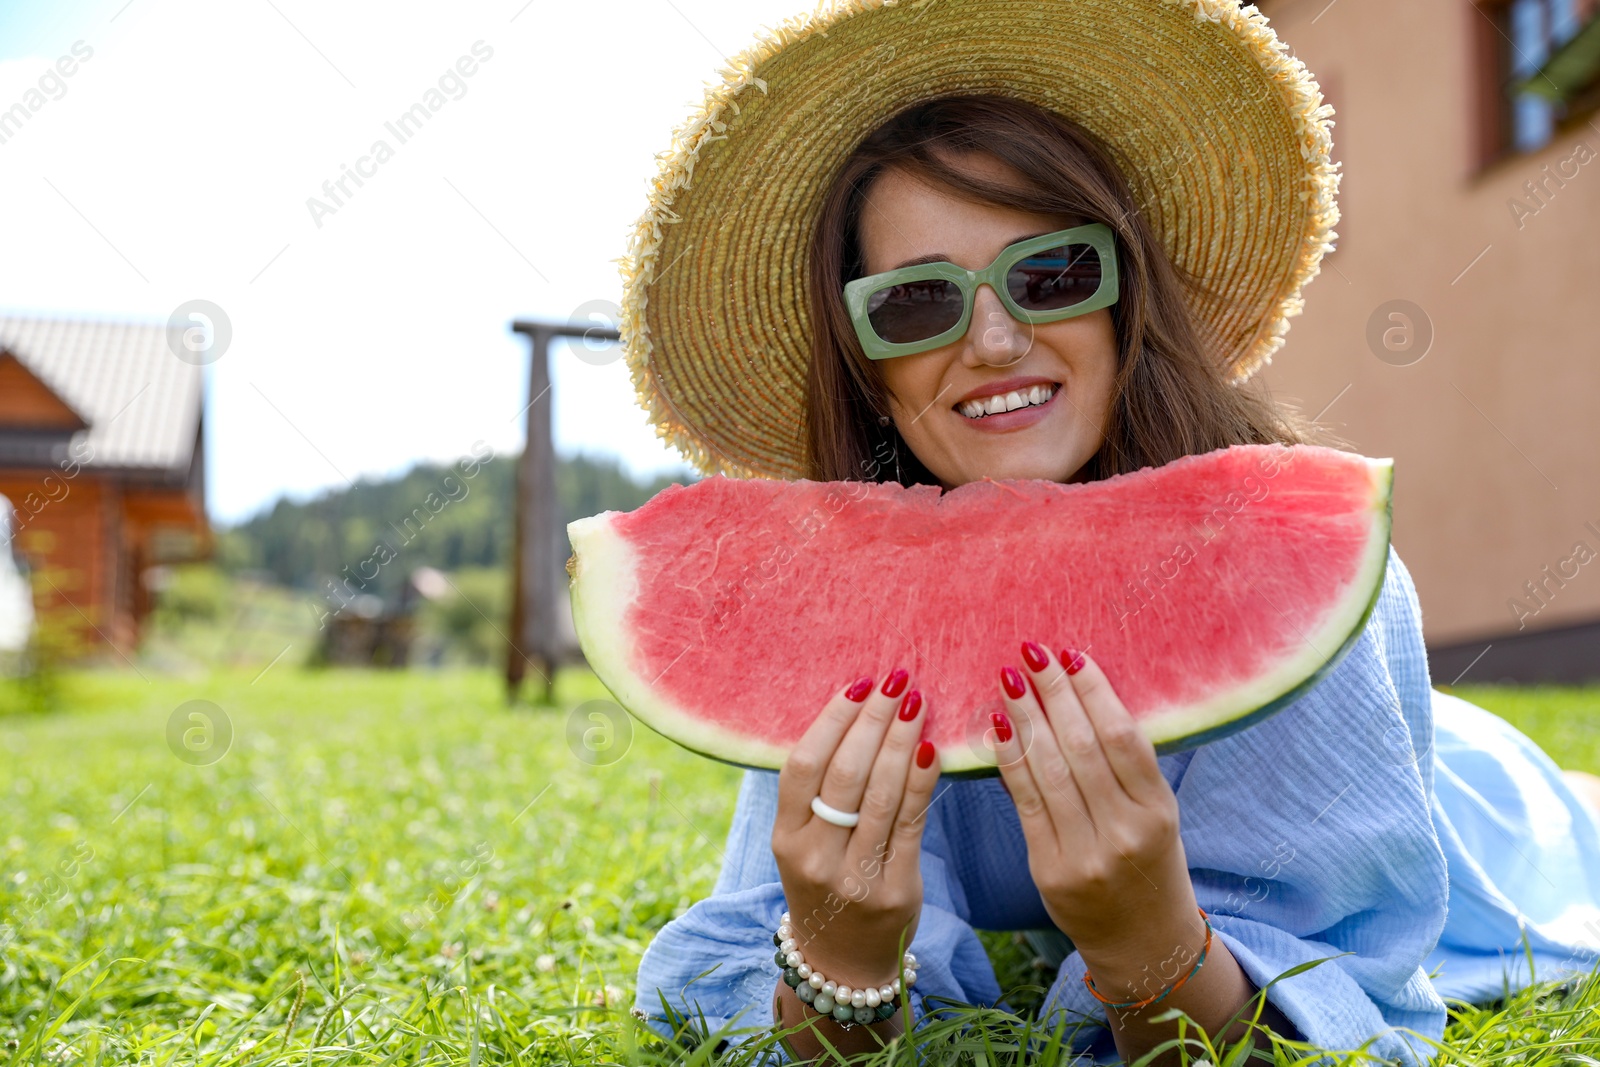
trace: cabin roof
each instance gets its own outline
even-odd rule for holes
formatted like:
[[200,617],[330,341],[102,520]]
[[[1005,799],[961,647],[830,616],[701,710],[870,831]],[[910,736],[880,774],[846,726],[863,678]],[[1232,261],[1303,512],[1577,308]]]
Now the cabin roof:
[[168,346],[164,324],[47,318],[0,317],[0,351],[7,351],[89,425],[72,437],[76,447],[85,439],[90,447],[86,462],[92,467],[165,471],[181,475],[193,462],[203,404],[203,368],[178,359]]

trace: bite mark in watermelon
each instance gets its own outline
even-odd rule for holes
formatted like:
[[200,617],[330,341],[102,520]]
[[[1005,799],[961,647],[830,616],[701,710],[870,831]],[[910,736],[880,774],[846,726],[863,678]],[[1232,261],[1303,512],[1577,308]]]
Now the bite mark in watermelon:
[[776,769],[831,695],[856,677],[906,667],[926,698],[923,736],[936,744],[945,774],[995,773],[987,737],[991,712],[1003,709],[996,678],[1000,665],[1017,662],[1022,639],[1086,649],[1101,665],[1120,698],[1161,752],[1178,751],[1239,730],[1292,701],[1343,656],[1359,635],[1382,587],[1389,540],[1392,463],[1319,447],[1236,446],[1097,482],[979,481],[952,490],[891,484],[714,478],[669,488],[632,513],[609,512],[570,523],[573,619],[588,662],[622,706],[655,730],[693,750],[739,765]]

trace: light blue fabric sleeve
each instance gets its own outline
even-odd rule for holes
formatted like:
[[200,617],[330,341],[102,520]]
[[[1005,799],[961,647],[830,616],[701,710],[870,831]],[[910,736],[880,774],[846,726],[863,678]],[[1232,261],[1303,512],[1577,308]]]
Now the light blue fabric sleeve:
[[[684,915],[669,922],[647,948],[639,968],[636,1007],[665,1035],[661,998],[687,1017],[702,1016],[710,1032],[731,1024],[739,1031],[773,1026],[772,1000],[778,975],[771,937],[786,906],[771,843],[777,805],[777,773],[749,770],[743,779],[719,877],[712,896],[693,905]],[[999,995],[985,950],[968,922],[965,899],[949,875],[946,863],[925,840],[920,864],[924,885],[924,906],[912,949],[919,961],[918,980],[911,997],[914,1019],[925,1014],[924,996],[934,995],[968,1003],[993,1003]],[[728,1039],[737,1042],[753,1036],[747,1032]]]
[[[1283,711],[1259,724],[1194,751],[1173,786],[1180,804],[1182,838],[1199,905],[1211,916],[1215,931],[1259,989],[1298,964],[1336,956],[1271,988],[1269,998],[1307,1040],[1333,1050],[1368,1046],[1378,1056],[1412,1062],[1428,1058],[1428,1046],[1407,1032],[1437,1039],[1443,1032],[1446,1008],[1421,967],[1445,922],[1447,888],[1445,860],[1432,826],[1426,787],[1410,742],[1406,700],[1419,701],[1415,676],[1402,673],[1403,694],[1387,663],[1386,648],[1420,640],[1414,614],[1392,568],[1371,620],[1348,655],[1314,687]],[[1050,1007],[1104,1019],[1104,1010],[1082,985],[1083,961],[1069,955],[1051,992]],[[1429,714],[1425,701],[1416,712],[1425,724]]]
[[1435,728],[1428,661],[1424,642],[1420,602],[1410,573],[1391,546],[1386,577],[1375,612],[1379,624],[1371,629],[1380,649],[1405,720],[1404,727],[1392,727],[1384,736],[1383,750],[1386,760],[1415,764],[1426,798],[1432,803],[1435,773],[1433,754]]

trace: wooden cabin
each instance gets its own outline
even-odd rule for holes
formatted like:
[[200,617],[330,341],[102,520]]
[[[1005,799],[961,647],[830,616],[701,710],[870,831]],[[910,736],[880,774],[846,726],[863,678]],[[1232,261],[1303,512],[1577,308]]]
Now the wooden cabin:
[[164,325],[61,319],[0,317],[0,494],[10,503],[13,546],[32,576],[37,626],[50,626],[88,654],[130,651],[139,641],[141,625],[152,605],[152,567],[206,557],[212,545],[205,507],[202,369],[173,355]]

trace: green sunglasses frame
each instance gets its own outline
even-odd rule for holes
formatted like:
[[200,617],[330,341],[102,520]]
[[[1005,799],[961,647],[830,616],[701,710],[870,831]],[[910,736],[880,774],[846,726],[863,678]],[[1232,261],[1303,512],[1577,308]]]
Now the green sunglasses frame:
[[[1113,305],[1119,297],[1118,268],[1113,231],[1105,223],[1093,223],[1031,238],[1005,247],[988,267],[974,272],[945,261],[910,266],[852,280],[843,287],[846,307],[866,356],[878,360],[922,353],[956,341],[966,333],[970,323],[977,287],[988,283],[1013,317],[1027,324],[1041,324],[1071,318]],[[1009,270],[1028,255],[1069,243],[1090,245],[1096,249],[1103,267],[1100,287],[1089,299],[1065,308],[1032,312],[1017,305],[1004,283]],[[956,283],[964,296],[964,309],[957,323],[944,332],[919,342],[893,343],[880,338],[871,325],[867,309],[869,298],[875,293],[891,286],[926,280],[944,280]]]

